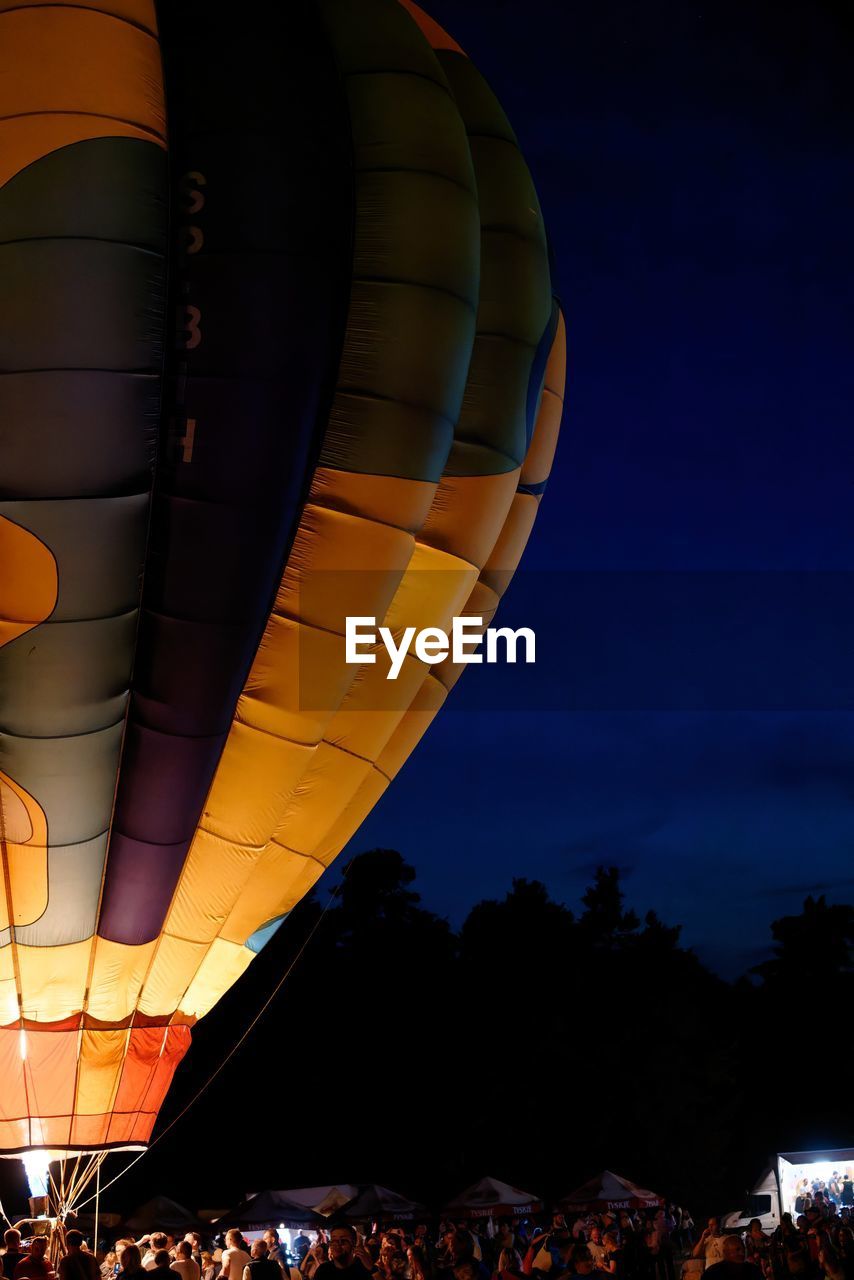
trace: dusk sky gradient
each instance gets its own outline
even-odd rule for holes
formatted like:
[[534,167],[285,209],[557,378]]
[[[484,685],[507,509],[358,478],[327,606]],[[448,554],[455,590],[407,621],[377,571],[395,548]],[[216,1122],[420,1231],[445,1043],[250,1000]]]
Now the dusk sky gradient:
[[771,919],[797,910],[808,891],[850,901],[854,887],[854,690],[852,361],[850,102],[843,8],[829,4],[574,3],[570,0],[436,0],[429,7],[477,62],[503,103],[535,176],[556,258],[558,287],[569,325],[568,400],[557,460],[526,560],[499,619],[538,628],[537,672],[469,671],[445,711],[351,844],[350,853],[378,845],[397,847],[416,868],[425,904],[456,922],[482,896],[503,896],[514,876],[538,877],[572,907],[600,861],[624,867],[629,901],[684,925],[683,940],[730,977],[766,954]]

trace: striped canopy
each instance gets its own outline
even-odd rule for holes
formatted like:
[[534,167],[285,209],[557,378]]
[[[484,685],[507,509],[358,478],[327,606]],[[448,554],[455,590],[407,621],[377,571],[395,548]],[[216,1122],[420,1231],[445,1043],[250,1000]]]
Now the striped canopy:
[[623,1209],[640,1209],[657,1207],[664,1203],[656,1193],[639,1187],[627,1179],[606,1169],[599,1175],[566,1195],[560,1202],[560,1207],[572,1211],[611,1211]]

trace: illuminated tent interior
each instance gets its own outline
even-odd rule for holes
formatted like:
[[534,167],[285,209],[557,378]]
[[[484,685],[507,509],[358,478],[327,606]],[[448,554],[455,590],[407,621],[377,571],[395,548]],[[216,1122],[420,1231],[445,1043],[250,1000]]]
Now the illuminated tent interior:
[[854,1209],[854,1148],[837,1148],[823,1150],[782,1153],[778,1155],[778,1180],[781,1202],[781,1211],[795,1214],[800,1211],[796,1209],[799,1189],[820,1183],[829,1184],[836,1174],[838,1182],[842,1184],[847,1180],[850,1189],[843,1193],[842,1203]]

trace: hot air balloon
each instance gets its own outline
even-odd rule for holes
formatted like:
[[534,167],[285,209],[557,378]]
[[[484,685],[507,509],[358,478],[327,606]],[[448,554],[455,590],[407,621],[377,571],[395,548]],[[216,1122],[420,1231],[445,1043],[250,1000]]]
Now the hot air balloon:
[[0,0],[0,830],[4,890],[0,908],[0,1153],[44,1161],[144,1148],[193,1026],[231,985],[353,835],[439,711],[462,668],[407,657],[399,680],[388,682],[382,660],[356,668],[344,662],[344,618],[372,614],[391,628],[447,626],[456,614],[490,620],[523,552],[551,466],[562,410],[566,348],[537,195],[515,137],[494,96],[462,48],[411,0],[246,0],[239,4],[137,0]]

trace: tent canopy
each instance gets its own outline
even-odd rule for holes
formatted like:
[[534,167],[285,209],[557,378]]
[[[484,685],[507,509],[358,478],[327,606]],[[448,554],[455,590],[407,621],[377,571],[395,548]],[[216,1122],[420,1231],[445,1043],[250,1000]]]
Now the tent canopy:
[[252,1231],[282,1225],[289,1228],[322,1226],[330,1218],[342,1212],[346,1218],[368,1220],[383,1218],[409,1220],[427,1213],[427,1207],[388,1188],[375,1184],[336,1184],[325,1186],[284,1190],[267,1190],[256,1193],[217,1220],[219,1227],[236,1225]]
[[279,1193],[298,1205],[311,1210],[325,1218],[333,1215],[347,1205],[358,1195],[360,1188],[354,1184],[332,1184],[322,1186],[288,1189]]
[[444,1212],[453,1217],[509,1216],[539,1212],[544,1206],[539,1197],[491,1177],[485,1177],[465,1189],[444,1207]]
[[217,1220],[217,1227],[237,1226],[250,1230],[261,1230],[282,1225],[290,1229],[314,1227],[323,1223],[324,1219],[320,1214],[290,1198],[288,1191],[266,1190],[255,1194]]
[[138,1234],[158,1230],[171,1233],[182,1231],[203,1229],[205,1225],[195,1215],[178,1203],[164,1196],[156,1196],[135,1209],[127,1219],[125,1224]]
[[660,1206],[663,1202],[660,1196],[610,1171],[606,1170],[561,1199],[559,1203],[561,1209],[576,1211],[590,1210],[596,1211],[651,1208]]
[[400,1220],[411,1220],[416,1217],[426,1215],[427,1209],[423,1204],[409,1199],[385,1187],[374,1184],[360,1185],[359,1193],[344,1210],[346,1218],[371,1220],[378,1218],[394,1218]]

